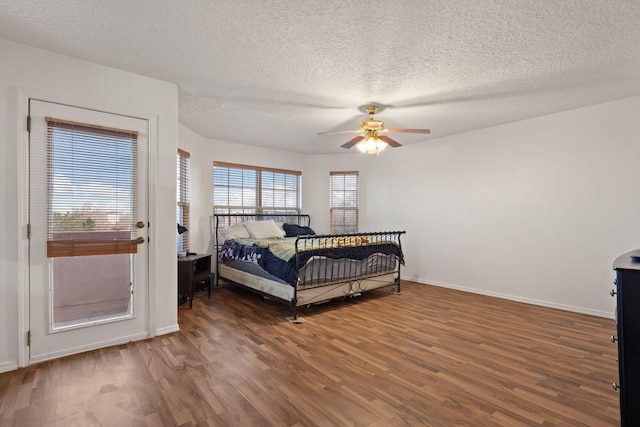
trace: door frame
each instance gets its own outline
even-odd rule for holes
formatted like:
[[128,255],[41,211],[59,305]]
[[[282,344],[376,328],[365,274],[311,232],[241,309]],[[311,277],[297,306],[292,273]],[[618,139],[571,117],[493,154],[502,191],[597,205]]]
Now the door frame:
[[[157,277],[156,273],[157,251],[155,244],[150,243],[155,234],[155,226],[157,215],[157,195],[158,123],[157,116],[145,114],[138,111],[132,111],[129,106],[107,106],[54,93],[17,87],[15,92],[16,104],[16,123],[19,140],[17,146],[18,183],[16,208],[20,223],[19,238],[17,244],[18,266],[17,288],[18,298],[18,367],[29,366],[29,346],[28,337],[30,326],[29,249],[28,227],[29,221],[29,135],[27,131],[27,118],[29,114],[29,98],[47,102],[70,105],[75,107],[132,117],[147,120],[149,125],[148,148],[148,172],[147,209],[149,221],[148,234],[149,238],[148,253],[147,290],[148,294],[147,321],[149,334],[144,339],[157,336]],[[126,339],[121,342],[109,343],[115,345],[129,341]],[[95,348],[87,347],[87,351]]]

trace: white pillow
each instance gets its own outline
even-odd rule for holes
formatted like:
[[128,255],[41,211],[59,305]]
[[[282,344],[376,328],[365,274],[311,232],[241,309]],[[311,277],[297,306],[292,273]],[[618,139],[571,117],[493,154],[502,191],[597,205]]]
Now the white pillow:
[[245,227],[253,239],[279,238],[283,238],[285,235],[284,230],[279,228],[273,220],[268,220],[266,221],[262,221],[248,222],[244,223]]
[[222,236],[225,240],[238,239],[251,238],[251,237],[248,231],[245,227],[243,223],[238,223],[230,227],[221,229],[219,231]]

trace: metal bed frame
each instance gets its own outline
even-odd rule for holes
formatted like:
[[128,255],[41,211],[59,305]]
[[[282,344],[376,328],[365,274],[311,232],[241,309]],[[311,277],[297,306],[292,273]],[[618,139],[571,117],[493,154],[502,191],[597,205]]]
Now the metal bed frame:
[[[298,307],[323,302],[340,297],[355,297],[366,291],[395,285],[396,289],[393,293],[400,294],[400,278],[402,259],[402,249],[400,237],[406,231],[397,231],[298,236],[295,242],[296,274],[297,281],[296,286],[287,285],[294,291],[285,296],[281,296],[259,290],[250,284],[246,283],[238,276],[233,280],[221,274],[220,249],[223,243],[219,238],[219,230],[242,222],[268,220],[291,223],[309,227],[311,222],[310,216],[305,214],[214,214],[215,227],[216,271],[215,281],[217,287],[221,278],[249,289],[257,293],[291,305],[292,314],[291,321],[298,321]],[[317,248],[329,240],[332,242],[332,249],[340,251],[360,251],[363,257],[376,252],[371,249],[379,245],[397,245],[400,254],[399,259],[388,260],[380,260],[363,271],[362,265],[358,266],[348,259],[344,258],[311,266],[309,272],[301,259],[306,249]]]

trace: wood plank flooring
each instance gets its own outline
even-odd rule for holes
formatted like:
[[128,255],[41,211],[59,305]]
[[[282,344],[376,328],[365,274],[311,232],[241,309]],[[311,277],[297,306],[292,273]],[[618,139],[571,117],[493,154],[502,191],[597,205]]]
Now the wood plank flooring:
[[387,290],[377,290],[353,300],[332,302],[302,310],[304,324],[287,323],[288,307],[233,287],[215,288],[210,301],[205,297],[194,300],[193,310],[179,309],[180,332],[134,343],[98,350],[43,363],[0,375],[0,426],[454,426],[619,426],[618,393],[610,387],[617,378],[616,347],[608,338],[616,333],[614,321],[403,281],[402,295],[389,295]]

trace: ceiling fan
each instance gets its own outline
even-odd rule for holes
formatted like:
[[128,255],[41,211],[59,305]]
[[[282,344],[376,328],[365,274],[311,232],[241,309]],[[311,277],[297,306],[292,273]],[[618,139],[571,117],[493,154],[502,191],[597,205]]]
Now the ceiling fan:
[[374,119],[374,115],[378,109],[374,104],[365,108],[370,118],[361,122],[359,129],[355,130],[321,132],[317,135],[352,133],[356,133],[360,134],[342,145],[341,147],[347,149],[356,146],[362,151],[368,154],[376,154],[383,150],[388,145],[392,147],[399,147],[402,145],[386,135],[380,135],[380,133],[409,133],[430,134],[430,129],[409,129],[397,128],[385,129],[382,121]]

